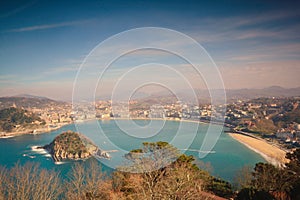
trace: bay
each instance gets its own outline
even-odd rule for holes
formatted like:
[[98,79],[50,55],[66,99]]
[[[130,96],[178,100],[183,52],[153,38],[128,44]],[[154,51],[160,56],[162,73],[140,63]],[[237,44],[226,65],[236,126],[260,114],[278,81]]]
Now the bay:
[[[261,156],[247,148],[232,138],[223,131],[218,138],[217,142],[204,158],[199,159],[199,151],[208,130],[208,125],[190,122],[167,121],[159,120],[116,120],[98,121],[87,121],[75,124],[71,124],[49,133],[34,135],[25,135],[9,138],[4,138],[0,139],[0,165],[10,168],[17,162],[21,164],[28,162],[33,162],[38,163],[44,168],[59,171],[65,178],[75,162],[71,161],[55,164],[49,154],[43,151],[34,151],[33,147],[38,146],[42,146],[49,143],[59,134],[68,130],[77,131],[87,136],[103,150],[108,150],[111,157],[111,160],[101,159],[98,160],[103,164],[103,171],[108,173],[112,172],[114,168],[125,163],[124,153],[137,148],[141,147],[143,142],[148,142],[165,141],[170,143],[181,150],[181,152],[189,155],[193,155],[198,161],[210,164],[211,168],[210,174],[232,182],[236,173],[245,165],[254,167],[256,162],[266,162]],[[211,131],[220,129],[220,125],[213,125]],[[215,133],[210,135],[206,138],[215,137]],[[85,163],[90,161],[80,161]]]

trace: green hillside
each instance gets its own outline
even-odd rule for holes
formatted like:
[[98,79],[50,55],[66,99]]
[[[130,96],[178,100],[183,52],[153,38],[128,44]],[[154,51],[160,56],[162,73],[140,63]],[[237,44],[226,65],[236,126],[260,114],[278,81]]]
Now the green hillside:
[[42,124],[46,123],[41,119],[41,118],[34,114],[26,110],[18,108],[10,107],[11,108],[7,108],[0,110],[0,130],[5,132],[9,132],[13,131],[16,127],[28,127],[33,126],[35,122],[38,122]]

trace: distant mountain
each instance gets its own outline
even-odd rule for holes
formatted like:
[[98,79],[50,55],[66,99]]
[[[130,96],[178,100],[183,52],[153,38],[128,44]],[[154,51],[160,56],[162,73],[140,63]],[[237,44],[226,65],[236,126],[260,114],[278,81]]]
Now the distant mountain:
[[[227,102],[230,102],[234,100],[241,99],[243,100],[252,99],[263,97],[287,97],[300,96],[300,87],[294,88],[284,88],[277,86],[274,86],[261,89],[231,89],[225,90],[226,94]],[[147,97],[139,99],[139,100],[147,102],[152,101],[158,103],[174,102],[180,98],[184,101],[191,103],[195,103],[195,98],[192,91],[188,90],[182,90],[177,93],[177,99],[175,95],[166,94],[159,92]],[[194,90],[196,95],[199,102],[202,103],[209,103],[211,101],[209,90],[199,89]],[[221,99],[225,92],[219,89],[216,89],[211,91],[216,97]]]
[[[196,89],[193,91],[189,90],[180,90],[173,94],[169,91],[152,93],[140,92],[134,93],[130,100],[137,100],[142,101],[149,104],[157,104],[172,103],[181,100],[185,102],[191,103],[195,103],[194,91],[195,93],[197,98],[200,103],[210,103],[211,100],[210,96],[210,92],[214,93],[216,97],[221,99],[224,95],[224,91],[217,89],[210,91],[202,89]],[[294,88],[285,88],[278,86],[272,86],[267,88],[259,89],[227,89],[226,91],[227,102],[230,102],[239,99],[245,100],[258,98],[263,97],[287,97],[300,96],[300,87]],[[46,97],[30,95],[31,94],[22,94],[17,96],[7,97],[0,97],[0,109],[7,108],[14,106],[22,108],[43,108],[47,106],[68,104],[68,103],[60,101],[53,100]],[[127,94],[124,90],[124,94],[116,94],[116,99],[120,101],[127,101]],[[108,96],[98,96],[95,100],[109,100],[112,98]],[[91,99],[88,101],[92,101],[95,99]]]
[[56,105],[63,105],[68,104],[65,102],[53,100],[45,97],[34,96],[32,95],[17,95],[19,96],[4,97],[0,97],[0,109],[2,109],[12,107],[22,108],[26,109],[31,108],[41,108],[50,107]]
[[[118,101],[127,101],[128,99],[128,98],[132,100],[133,99],[140,99],[145,98],[150,96],[151,95],[145,92],[140,92],[140,91],[133,93],[130,92],[132,91],[123,91],[119,93],[114,93],[113,98]],[[97,100],[111,100],[112,98],[112,96],[106,95],[98,95],[94,98]],[[90,99],[86,99],[87,101],[91,101],[95,100],[91,98]],[[128,94],[132,95],[133,96],[128,96]]]
[[245,89],[231,90],[227,90],[226,93],[228,97],[228,99],[238,99],[236,98],[245,99],[250,99],[262,97],[285,97],[300,96],[300,87],[294,88],[284,88],[277,86],[273,86],[269,87],[261,89]]
[[33,95],[29,94],[18,94],[20,95],[11,96],[14,97],[20,97],[29,98],[44,99],[50,99],[48,97],[40,96]]

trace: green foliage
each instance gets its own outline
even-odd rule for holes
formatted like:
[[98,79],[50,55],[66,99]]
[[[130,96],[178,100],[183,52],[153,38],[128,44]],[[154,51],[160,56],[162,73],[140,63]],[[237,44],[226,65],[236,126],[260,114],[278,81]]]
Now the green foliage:
[[290,162],[286,163],[286,168],[292,171],[297,175],[300,176],[300,150],[299,148],[294,151],[290,153],[287,153],[286,158],[290,160]]
[[300,199],[300,149],[297,149],[291,153],[287,153],[286,158],[290,160],[290,162],[286,163],[286,169],[292,173],[293,175],[290,181],[289,179],[289,181],[292,185],[293,186],[292,188],[291,195],[293,199]]
[[277,126],[281,128],[282,127],[286,127],[290,124],[296,122],[296,123],[300,123],[300,108],[296,108],[298,109],[292,110],[292,109],[285,113],[284,114],[273,117],[272,119]]
[[299,108],[297,109],[292,111],[286,114],[282,117],[282,121],[283,121],[287,123],[291,123],[293,122],[300,123],[300,110]]
[[241,170],[237,172],[236,176],[234,178],[235,189],[239,190],[243,188],[250,188],[253,178],[252,173],[252,167],[248,166],[244,166]]
[[133,149],[135,150],[131,150],[130,153],[143,153],[143,150],[141,149]]
[[212,177],[209,183],[208,182],[207,190],[210,191],[215,194],[222,197],[229,198],[233,196],[233,193],[231,184],[228,182],[218,178]]
[[300,149],[297,149],[290,153],[287,153],[286,158],[290,160],[283,168],[278,168],[270,164],[264,163],[257,163],[252,174],[251,182],[246,185],[245,187],[240,190],[236,198],[237,199],[275,199],[279,200],[284,199],[289,199],[294,200],[300,199]]
[[184,154],[180,155],[176,161],[178,164],[187,163],[191,166],[190,167],[196,170],[199,170],[198,166],[194,163],[195,159],[192,155],[187,155]]
[[8,108],[1,110],[0,111],[0,126],[3,131],[9,132],[13,130],[14,126],[19,125],[25,125],[30,124],[35,121],[43,122],[39,117],[34,114],[27,111],[27,110],[10,107],[12,108]]
[[[123,166],[119,168],[118,172],[114,173],[113,178],[113,185],[116,190],[124,192],[125,196],[131,199],[190,199],[201,199],[201,191],[203,190],[224,197],[228,198],[233,196],[232,188],[229,183],[220,179],[213,177],[207,172],[199,169],[194,162],[195,160],[193,156],[181,154],[176,148],[166,142],[158,141],[160,142],[144,142],[142,148],[130,151],[125,157],[131,162],[127,166]],[[130,172],[136,173],[133,176]]]
[[2,130],[9,132],[13,130],[14,126],[12,123],[8,122],[6,122],[2,123],[2,127],[1,125]]
[[252,188],[243,188],[237,195],[235,199],[236,200],[275,200],[275,198],[269,193],[264,191],[260,191],[256,189]]
[[159,169],[169,165],[175,161],[176,161],[180,154],[179,150],[174,147],[166,142],[158,141],[160,142],[144,142],[142,147],[141,149],[137,149],[131,150],[127,155],[126,153],[125,158],[131,163],[126,166],[123,166],[122,169],[124,171],[139,173],[147,171],[150,171]]
[[70,153],[74,155],[88,152],[87,146],[89,145],[94,147],[95,148],[97,147],[90,141],[86,138],[82,136],[78,133],[72,131],[68,131],[56,136],[56,137],[52,143],[54,144],[54,150],[63,150],[67,153]]
[[273,165],[265,163],[257,163],[254,169],[253,176],[254,177],[252,185],[254,188],[260,191],[267,191],[265,192],[273,191],[277,191],[287,193],[289,192],[291,188],[291,183],[290,185],[289,181],[292,177],[290,173],[286,170],[278,168]]
[[270,134],[274,133],[277,129],[272,120],[264,119],[258,119],[257,121],[256,119],[255,125],[256,127],[251,130],[253,131],[265,134]]
[[30,96],[26,97],[0,97],[0,109],[8,108],[12,106],[12,104],[14,104],[19,108],[26,108],[24,109],[31,108],[35,108],[42,109],[48,107],[60,106],[64,106],[68,105],[67,103],[59,101],[52,100],[47,98],[39,97]]
[[56,161],[60,161],[64,159],[86,159],[90,157],[95,153],[97,153],[98,149],[96,145],[92,143],[89,139],[82,135],[78,133],[70,131],[68,131],[56,136],[56,138],[49,144],[44,146],[43,148],[47,149],[52,155],[53,159]]

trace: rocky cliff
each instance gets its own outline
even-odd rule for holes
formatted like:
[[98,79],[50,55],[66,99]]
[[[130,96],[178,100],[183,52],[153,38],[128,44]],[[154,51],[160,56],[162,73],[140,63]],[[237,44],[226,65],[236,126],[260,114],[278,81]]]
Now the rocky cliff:
[[43,148],[47,150],[52,156],[55,162],[61,161],[66,159],[73,160],[85,159],[90,157],[94,155],[98,150],[97,146],[92,143],[89,139],[78,133],[70,131],[69,131],[62,133],[55,138],[50,144],[44,146]]

